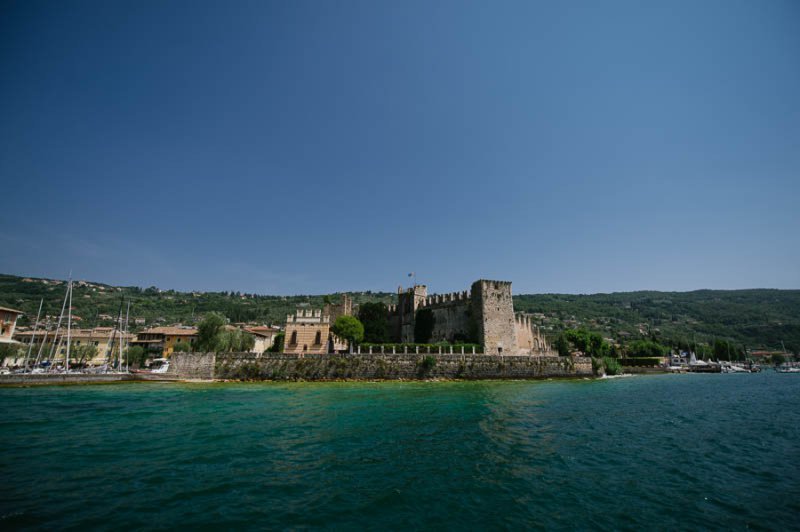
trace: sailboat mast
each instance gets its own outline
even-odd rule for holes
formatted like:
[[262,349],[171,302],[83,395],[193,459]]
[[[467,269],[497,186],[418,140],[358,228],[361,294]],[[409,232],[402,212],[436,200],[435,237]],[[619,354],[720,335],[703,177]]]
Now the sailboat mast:
[[64,314],[66,308],[67,300],[69,296],[71,284],[71,273],[70,278],[67,287],[67,292],[65,293],[65,297],[59,317],[53,339],[51,348],[48,359],[52,365],[54,358],[57,354],[57,350],[60,346],[61,340],[59,337],[60,328],[63,320]]
[[38,366],[40,361],[41,355],[45,346],[47,340],[49,329],[50,323],[50,319],[49,314],[46,318],[45,331],[43,338],[38,350],[34,366]]
[[28,349],[25,358],[23,368],[23,372],[27,370],[28,366],[29,358],[32,351],[33,346],[38,328],[40,318],[43,305],[43,297],[40,301],[40,305],[38,310],[35,324],[32,336],[30,340]]
[[128,354],[128,338],[129,318],[130,302],[129,298],[127,305],[125,321],[125,333],[124,337],[125,345],[125,372],[129,371]]
[[67,325],[67,341],[66,356],[65,371],[68,372],[69,370],[69,363],[71,343],[71,320],[72,298],[72,294],[73,286],[71,278],[70,280],[68,289],[69,295],[68,320]]
[[117,321],[119,332],[118,358],[116,367],[118,371],[121,371],[122,359],[123,337],[122,331],[123,329],[122,315],[122,311],[124,300],[124,296],[121,298]]

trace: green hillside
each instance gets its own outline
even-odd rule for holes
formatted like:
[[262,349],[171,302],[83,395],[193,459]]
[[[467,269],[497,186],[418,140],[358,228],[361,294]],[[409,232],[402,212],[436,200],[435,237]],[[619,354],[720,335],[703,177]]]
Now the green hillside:
[[[287,314],[294,313],[298,307],[321,308],[327,296],[334,303],[340,300],[341,294],[321,295],[267,296],[234,292],[182,292],[155,288],[119,287],[94,282],[76,281],[73,290],[73,314],[81,319],[75,326],[87,327],[112,324],[113,320],[102,319],[101,314],[117,317],[122,299],[131,301],[131,330],[135,331],[144,327],[134,327],[134,318],[144,318],[146,327],[155,325],[180,323],[189,324],[199,321],[204,313],[212,311],[222,312],[233,322],[248,322],[281,325],[285,322]],[[40,300],[44,298],[44,313],[58,319],[66,290],[66,282],[20,277],[0,274],[0,306],[11,307],[26,313],[17,323],[23,326],[31,325],[35,319]],[[394,296],[387,293],[357,292],[348,294],[356,304],[372,301],[390,302]]]
[[[751,348],[782,349],[781,341],[789,351],[800,352],[800,290],[753,289],[749,290],[702,290],[690,292],[655,292],[649,291],[586,295],[552,294],[514,296],[515,310],[533,313],[537,316],[535,320],[551,338],[564,329],[582,327],[616,340],[654,337],[665,343],[708,342],[716,338],[728,339]],[[282,325],[287,315],[301,306],[321,308],[326,297],[337,303],[341,294],[321,295],[272,296],[226,292],[181,292],[156,288],[118,287],[92,282],[76,282],[73,298],[74,314],[81,318],[79,327],[111,324],[100,315],[117,316],[122,298],[131,300],[131,318],[145,318],[145,327],[159,324],[192,323],[209,311],[221,311],[233,322],[249,322]],[[18,323],[23,326],[30,325],[35,318],[40,298],[44,298],[45,313],[58,317],[66,287],[65,282],[0,275],[0,305],[19,309],[26,313]],[[358,292],[349,294],[356,304],[372,301],[394,302],[397,296],[390,293]],[[143,327],[131,327],[134,331]]]
[[549,335],[565,328],[582,327],[602,333],[607,337],[615,339],[635,338],[643,336],[655,337],[663,343],[675,345],[684,342],[709,342],[716,338],[727,339],[750,348],[782,349],[782,341],[789,351],[800,352],[800,290],[749,289],[745,290],[701,290],[689,292],[663,292],[645,291],[587,295],[551,294],[515,296],[515,308],[520,311],[545,314],[539,321]]

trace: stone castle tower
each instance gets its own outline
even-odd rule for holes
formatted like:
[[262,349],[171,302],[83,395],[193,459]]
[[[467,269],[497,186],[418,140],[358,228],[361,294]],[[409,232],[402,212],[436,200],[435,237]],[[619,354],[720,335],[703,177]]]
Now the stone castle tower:
[[518,350],[515,327],[515,321],[511,288],[511,282],[505,281],[481,280],[474,282],[471,289],[471,297],[477,320],[479,337],[486,353],[511,354],[516,354]]
[[[416,285],[409,289],[398,288],[398,304],[389,307],[388,319],[390,335],[393,341],[407,343],[465,342],[482,344],[486,354],[549,354],[549,347],[536,326],[525,316],[515,316],[510,281],[478,280],[472,284],[470,292],[428,295],[426,285]],[[429,339],[415,339],[415,325],[422,312],[427,313],[433,324]]]

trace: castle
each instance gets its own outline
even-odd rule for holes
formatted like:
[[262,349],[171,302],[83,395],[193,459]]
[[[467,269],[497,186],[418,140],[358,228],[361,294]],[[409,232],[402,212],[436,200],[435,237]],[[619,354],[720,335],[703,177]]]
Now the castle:
[[[551,350],[537,327],[524,315],[514,315],[510,281],[479,280],[473,283],[470,291],[428,296],[426,285],[416,285],[406,290],[398,288],[398,303],[388,307],[389,340],[394,343],[473,343],[481,345],[485,354],[507,354],[552,355]],[[354,314],[352,300],[345,294],[341,303],[337,305],[327,304],[323,310],[299,309],[296,314],[287,316],[284,353],[302,353],[319,354],[345,351],[348,345],[331,333],[331,327],[338,316]]]
[[428,296],[426,285],[417,285],[406,290],[398,287],[398,304],[389,307],[388,316],[390,335],[394,341],[401,342],[434,343],[443,341],[454,342],[471,342],[481,344],[486,354],[521,354],[542,355],[551,354],[550,348],[537,327],[524,315],[515,315],[512,302],[511,281],[479,280],[473,283],[470,291]]

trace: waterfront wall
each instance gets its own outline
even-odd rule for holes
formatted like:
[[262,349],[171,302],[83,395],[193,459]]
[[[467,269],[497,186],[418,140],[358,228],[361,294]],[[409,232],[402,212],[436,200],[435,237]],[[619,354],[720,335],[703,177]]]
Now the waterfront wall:
[[592,376],[591,359],[582,357],[469,355],[451,354],[434,355],[414,354],[310,354],[303,356],[277,353],[254,354],[250,353],[199,354],[174,353],[171,361],[170,374],[178,378],[265,380],[326,380],[349,379],[357,380],[438,379],[527,379],[559,377]]
[[180,379],[205,380],[210,380],[214,379],[214,373],[216,357],[215,353],[188,353],[174,352],[169,360],[169,366],[168,371],[163,375]]
[[130,374],[101,374],[53,373],[44,373],[40,374],[20,374],[0,375],[0,385],[26,386],[33,385],[85,384],[108,383],[127,381],[140,380],[136,375]]

